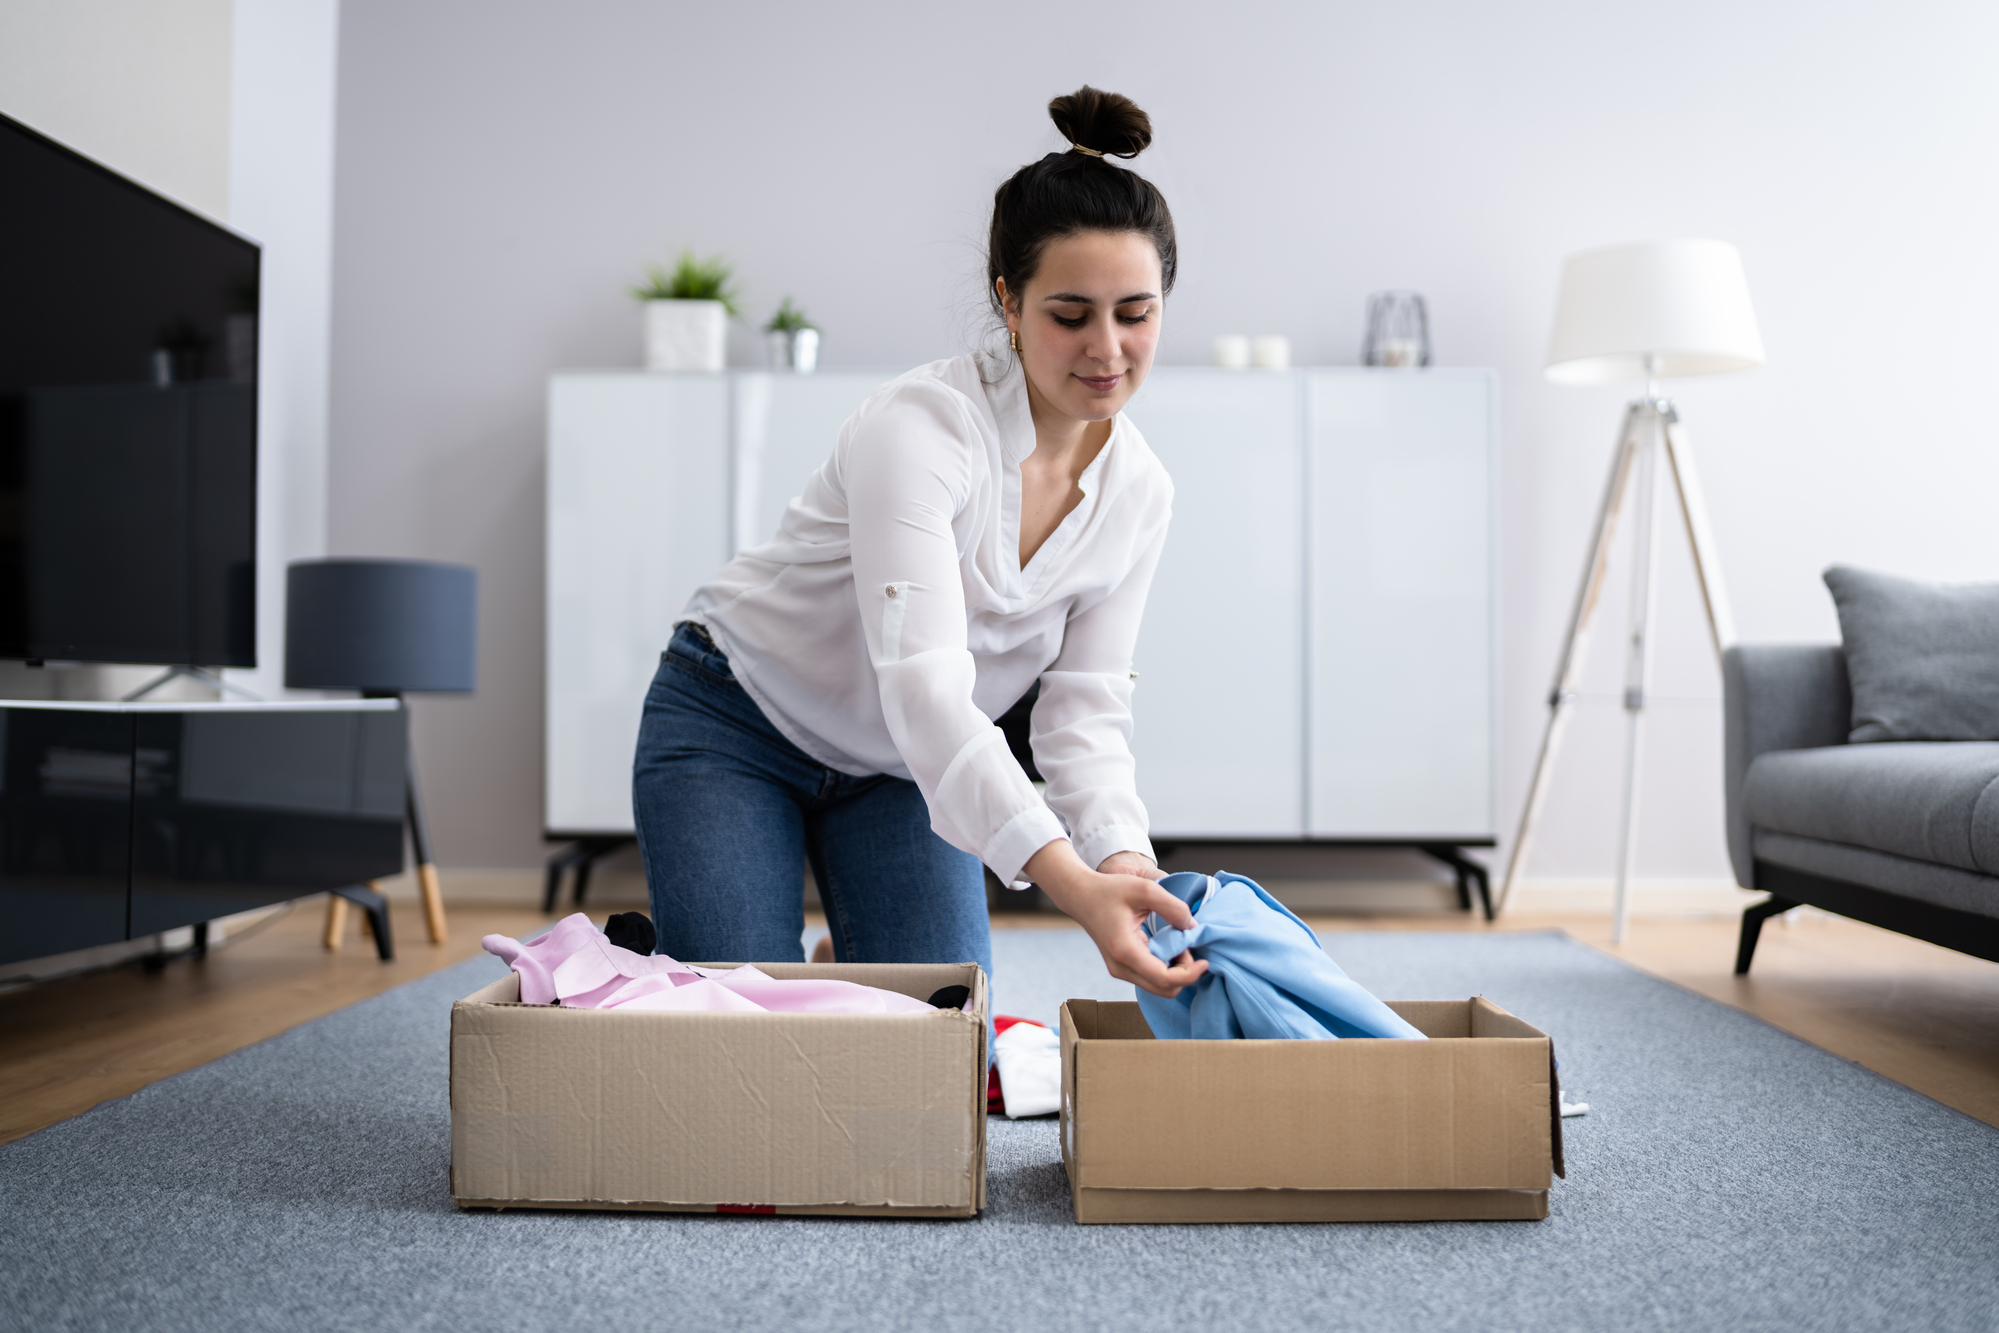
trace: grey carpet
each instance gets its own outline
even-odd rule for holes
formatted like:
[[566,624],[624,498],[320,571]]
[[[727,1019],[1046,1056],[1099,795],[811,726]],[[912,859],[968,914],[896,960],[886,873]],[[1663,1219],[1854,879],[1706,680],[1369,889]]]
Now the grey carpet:
[[[460,964],[0,1149],[0,1325],[36,1329],[614,1329],[1021,1329],[1720,1330],[1999,1329],[1999,1132],[1719,1005],[1643,976],[1557,935],[1355,934],[1329,936],[1328,949],[1361,981],[1390,999],[1485,995],[1553,1033],[1568,1083],[1594,1110],[1568,1126],[1569,1179],[1556,1184],[1546,1222],[1182,1228],[1077,1227],[1072,1221],[1052,1121],[991,1123],[990,1209],[976,1221],[934,1222],[455,1212],[447,1193],[447,1005],[501,971],[490,958]],[[997,1008],[1044,1019],[1070,994],[1124,999],[1078,931],[1008,930],[995,937]]]

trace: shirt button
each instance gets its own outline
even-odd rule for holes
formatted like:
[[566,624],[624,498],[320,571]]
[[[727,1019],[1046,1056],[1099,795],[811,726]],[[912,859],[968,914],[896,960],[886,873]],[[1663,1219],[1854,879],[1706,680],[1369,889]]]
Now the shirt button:
[[885,592],[887,597],[894,598],[900,595],[898,589],[894,584],[886,585]]

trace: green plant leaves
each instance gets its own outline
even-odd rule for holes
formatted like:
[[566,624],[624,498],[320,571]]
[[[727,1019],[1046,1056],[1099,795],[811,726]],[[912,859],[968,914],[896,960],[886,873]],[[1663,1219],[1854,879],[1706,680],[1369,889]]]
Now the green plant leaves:
[[701,260],[689,249],[684,250],[671,270],[659,264],[649,265],[646,271],[646,281],[629,289],[632,295],[641,301],[660,300],[710,300],[720,302],[731,317],[739,316],[738,290],[732,283],[734,268],[719,254]]

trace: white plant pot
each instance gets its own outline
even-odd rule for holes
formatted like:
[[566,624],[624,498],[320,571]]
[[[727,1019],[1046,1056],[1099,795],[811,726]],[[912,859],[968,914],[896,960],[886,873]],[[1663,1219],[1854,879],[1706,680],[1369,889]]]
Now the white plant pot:
[[816,329],[807,328],[793,331],[769,331],[767,337],[772,369],[809,373],[815,370],[820,335]]
[[709,300],[654,300],[645,302],[645,365],[648,370],[720,372],[726,366],[726,310],[722,302]]

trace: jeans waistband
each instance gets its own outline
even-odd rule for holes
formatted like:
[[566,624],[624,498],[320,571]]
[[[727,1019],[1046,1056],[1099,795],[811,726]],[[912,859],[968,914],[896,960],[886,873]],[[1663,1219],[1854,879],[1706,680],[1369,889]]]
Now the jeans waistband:
[[711,673],[734,679],[727,655],[717,646],[705,627],[691,621],[683,621],[678,624],[665,654],[676,654],[693,662]]

